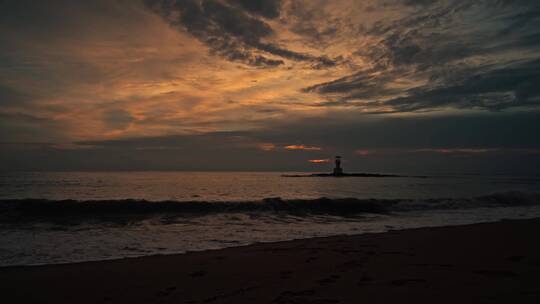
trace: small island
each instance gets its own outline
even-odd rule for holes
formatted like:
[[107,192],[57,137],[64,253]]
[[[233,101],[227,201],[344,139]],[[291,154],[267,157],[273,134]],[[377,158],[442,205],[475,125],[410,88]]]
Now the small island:
[[391,174],[367,173],[345,173],[341,165],[341,156],[335,156],[335,166],[332,173],[318,173],[302,175],[281,175],[284,177],[412,177],[423,178],[426,176],[407,176]]

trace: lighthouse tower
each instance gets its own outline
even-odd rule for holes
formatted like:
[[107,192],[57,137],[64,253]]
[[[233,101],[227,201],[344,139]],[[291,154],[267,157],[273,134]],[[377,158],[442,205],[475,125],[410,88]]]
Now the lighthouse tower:
[[333,170],[333,175],[338,176],[343,175],[343,170],[341,166],[341,156],[336,156],[335,159],[335,168]]

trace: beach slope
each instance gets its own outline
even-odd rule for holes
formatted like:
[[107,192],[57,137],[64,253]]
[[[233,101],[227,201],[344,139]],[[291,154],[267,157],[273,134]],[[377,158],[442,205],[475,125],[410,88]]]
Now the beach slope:
[[540,229],[540,219],[535,219],[439,228],[427,228],[354,236],[343,236],[292,241],[170,256],[160,256],[75,264],[26,267],[0,268],[0,290],[3,303],[259,303],[540,303],[540,245],[537,234]]

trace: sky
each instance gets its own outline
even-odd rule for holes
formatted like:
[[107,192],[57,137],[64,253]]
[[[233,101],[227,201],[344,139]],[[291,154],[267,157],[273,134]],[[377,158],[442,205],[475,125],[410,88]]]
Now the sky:
[[345,169],[384,172],[419,172],[485,174],[540,174],[540,2],[536,0],[147,0],[51,0],[47,1],[0,0],[0,161],[4,170],[250,170],[329,171],[333,155],[343,155]]

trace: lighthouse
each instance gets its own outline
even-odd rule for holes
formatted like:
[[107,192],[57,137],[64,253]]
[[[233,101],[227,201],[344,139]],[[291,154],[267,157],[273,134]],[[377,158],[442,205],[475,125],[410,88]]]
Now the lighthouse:
[[341,166],[341,156],[336,156],[335,159],[335,168],[333,170],[333,175],[335,176],[339,176],[343,175],[343,170]]

